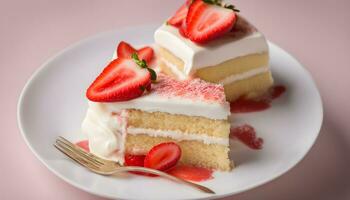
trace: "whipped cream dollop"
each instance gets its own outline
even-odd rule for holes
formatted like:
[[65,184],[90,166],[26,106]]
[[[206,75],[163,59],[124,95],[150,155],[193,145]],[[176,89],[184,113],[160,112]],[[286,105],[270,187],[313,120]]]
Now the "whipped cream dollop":
[[217,65],[227,60],[251,54],[267,52],[268,50],[268,46],[264,35],[249,23],[243,17],[239,16],[234,28],[231,32],[204,45],[197,44],[186,38],[185,38],[179,33],[178,29],[170,25],[164,24],[156,30],[154,37],[156,44],[170,51],[184,62],[184,75],[179,77],[184,79],[189,75],[193,74],[196,70],[205,67]]
[[127,121],[127,111],[123,110],[117,113],[111,112],[104,104],[94,103],[90,103],[87,112],[86,116],[82,124],[82,132],[88,136],[90,152],[99,156],[106,159],[111,160],[124,164],[124,146],[126,137]]

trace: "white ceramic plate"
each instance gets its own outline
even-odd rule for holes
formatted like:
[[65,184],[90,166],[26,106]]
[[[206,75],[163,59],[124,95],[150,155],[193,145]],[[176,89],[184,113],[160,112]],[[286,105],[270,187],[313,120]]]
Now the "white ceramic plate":
[[258,186],[274,179],[291,169],[304,157],[315,141],[322,123],[323,113],[321,99],[317,89],[309,73],[289,54],[270,42],[271,63],[273,75],[276,83],[286,85],[287,93],[273,103],[272,108],[263,112],[236,115],[234,119],[236,124],[248,123],[254,126],[259,134],[265,141],[263,150],[257,151],[245,149],[236,150],[231,154],[238,166],[231,172],[214,172],[215,179],[202,183],[215,191],[217,195],[207,195],[185,186],[160,178],[149,178],[135,175],[119,178],[104,177],[92,173],[72,162],[54,148],[52,144],[59,135],[68,135],[71,140],[79,137],[78,131],[87,107],[85,96],[85,91],[90,83],[109,61],[116,45],[121,39],[136,45],[140,45],[153,43],[153,33],[157,26],[142,26],[105,33],[84,40],[66,49],[48,61],[33,75],[24,88],[18,104],[18,121],[21,132],[27,144],[38,158],[55,174],[69,183],[88,192],[109,198],[128,199],[184,199],[215,198],[235,194]]

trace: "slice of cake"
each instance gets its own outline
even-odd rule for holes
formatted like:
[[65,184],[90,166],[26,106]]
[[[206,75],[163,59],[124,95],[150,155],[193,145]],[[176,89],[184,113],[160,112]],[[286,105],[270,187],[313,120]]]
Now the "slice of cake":
[[[272,86],[273,82],[269,66],[269,49],[264,35],[261,33],[240,15],[236,15],[234,7],[225,5],[218,1],[218,5],[207,3],[201,0],[196,0],[191,3],[187,2],[181,9],[182,16],[176,15],[165,24],[156,30],[154,37],[157,45],[159,45],[160,61],[160,66],[163,72],[179,79],[185,79],[189,77],[197,77],[210,82],[223,84],[227,100],[232,101],[242,96],[249,98],[255,98],[263,94]],[[188,14],[184,14],[187,8]]]
[[[180,146],[182,152],[180,162],[184,164],[226,171],[232,169],[232,163],[229,158],[229,140],[230,124],[228,120],[230,113],[229,105],[225,99],[224,88],[218,84],[209,83],[199,79],[191,79],[180,81],[162,74],[158,74],[157,80],[150,85],[152,73],[147,73],[149,69],[146,63],[137,58],[131,59],[119,58],[112,61],[92,84],[87,91],[87,96],[90,101],[86,116],[82,124],[82,130],[88,137],[90,151],[98,156],[124,164],[125,154],[144,155],[154,146],[160,143],[172,141]],[[150,91],[144,93],[145,89]]]

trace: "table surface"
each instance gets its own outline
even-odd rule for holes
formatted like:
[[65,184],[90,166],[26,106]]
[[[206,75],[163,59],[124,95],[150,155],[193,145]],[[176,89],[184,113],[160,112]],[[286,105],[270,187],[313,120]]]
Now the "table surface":
[[[0,146],[0,199],[100,199],[100,198],[77,189],[52,174],[36,159],[24,142],[18,130],[16,118],[16,107],[19,95],[24,85],[33,72],[47,59],[69,45],[89,36],[112,29],[150,23],[161,23],[181,4],[183,0],[168,0],[164,6],[164,0],[139,0],[130,5],[130,1],[113,0],[58,0],[54,1],[40,0],[23,1],[17,0],[0,0],[0,7],[0,105],[1,137],[5,141]],[[286,174],[276,180],[257,188],[226,199],[301,199],[350,199],[350,125],[349,121],[350,113],[350,88],[349,67],[350,23],[346,20],[350,19],[350,1],[346,0],[288,0],[236,0],[235,2],[243,15],[253,22],[271,40],[294,55],[312,74],[322,95],[325,113],[323,126],[319,138],[304,160]]]

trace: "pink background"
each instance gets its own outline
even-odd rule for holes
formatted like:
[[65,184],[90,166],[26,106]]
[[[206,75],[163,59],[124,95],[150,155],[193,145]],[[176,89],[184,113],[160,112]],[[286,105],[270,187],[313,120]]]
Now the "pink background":
[[[16,120],[16,106],[19,95],[28,78],[44,61],[67,46],[84,38],[104,31],[123,27],[156,22],[161,23],[181,4],[182,0],[142,0],[135,1],[103,0],[59,0],[55,1],[41,0],[22,1],[16,0],[0,0],[0,108],[1,133],[0,158],[0,199],[99,199],[99,198],[72,187],[51,173],[35,158],[20,136]],[[311,71],[323,98],[325,112],[323,128],[315,145],[303,161],[288,173],[274,181],[260,187],[226,199],[350,199],[350,105],[349,51],[350,41],[350,1],[346,0],[236,0],[236,4],[243,14],[265,33],[269,39],[288,51],[301,61]]]

